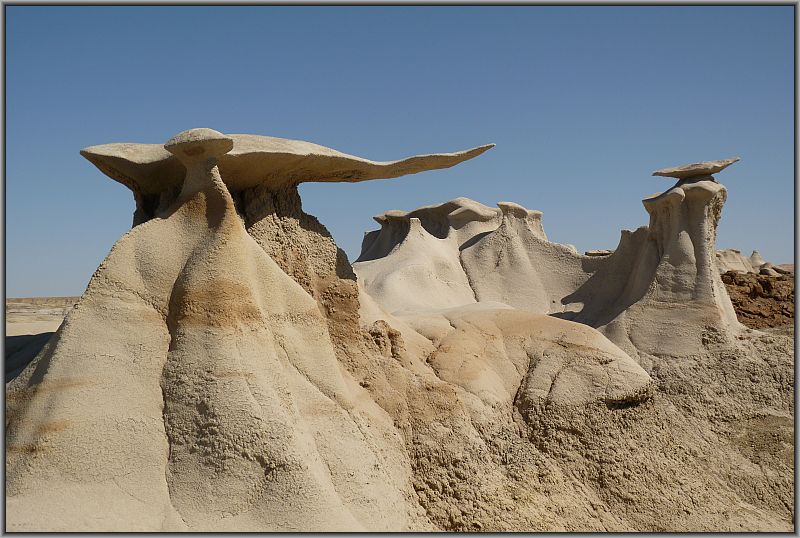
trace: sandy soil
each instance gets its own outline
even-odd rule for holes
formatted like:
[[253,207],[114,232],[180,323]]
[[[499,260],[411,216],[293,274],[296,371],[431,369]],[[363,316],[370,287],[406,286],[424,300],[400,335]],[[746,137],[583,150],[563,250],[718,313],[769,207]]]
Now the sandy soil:
[[10,298],[6,300],[6,336],[30,335],[56,331],[60,325],[64,317],[69,310],[77,301],[80,297],[37,297],[35,298]]
[[79,297],[37,297],[35,298],[10,298],[6,300],[5,373],[6,382],[16,376],[38,353],[58,329],[67,313],[77,301]]

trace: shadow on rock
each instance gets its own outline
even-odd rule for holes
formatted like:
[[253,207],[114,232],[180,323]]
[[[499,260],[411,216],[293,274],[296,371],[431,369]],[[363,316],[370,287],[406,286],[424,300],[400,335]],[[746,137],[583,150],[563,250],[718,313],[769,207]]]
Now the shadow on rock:
[[55,333],[53,332],[46,332],[32,335],[7,336],[5,339],[5,382],[7,383],[16,378],[37,355]]

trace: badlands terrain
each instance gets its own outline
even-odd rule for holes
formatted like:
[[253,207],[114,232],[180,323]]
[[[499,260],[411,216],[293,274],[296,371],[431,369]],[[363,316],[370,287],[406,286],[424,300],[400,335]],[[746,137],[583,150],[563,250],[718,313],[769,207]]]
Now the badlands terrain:
[[302,210],[297,184],[308,181],[354,182],[389,178],[457,165],[492,147],[377,163],[307,142],[192,128],[163,144],[110,144],[86,148],[80,154],[134,195],[133,224],[93,275],[81,299],[7,300],[6,403],[6,520],[8,530],[371,531],[436,530],[481,531],[682,531],[793,530],[794,418],[793,270],[715,247],[716,231],[728,192],[715,177],[737,158],[658,170],[667,189],[643,200],[648,225],[622,232],[616,250],[585,252],[547,240],[542,213],[508,201],[490,207],[465,198],[408,211],[393,209],[374,217],[380,228],[365,234],[360,257],[351,263],[322,224]]
[[[739,321],[747,327],[762,330],[769,333],[794,336],[794,264],[783,264],[776,267],[786,272],[773,276],[756,274],[752,271],[732,270],[725,271],[721,276]],[[80,297],[37,297],[33,298],[10,298],[6,300],[6,377],[7,381],[19,374],[22,368],[30,362],[56,331],[69,311],[78,301]]]

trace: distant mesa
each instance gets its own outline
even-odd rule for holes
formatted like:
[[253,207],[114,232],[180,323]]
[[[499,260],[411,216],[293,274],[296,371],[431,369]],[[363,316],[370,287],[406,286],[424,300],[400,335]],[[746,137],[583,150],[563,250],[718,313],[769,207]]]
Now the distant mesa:
[[739,156],[721,160],[700,162],[674,167],[657,170],[652,173],[653,176],[669,177],[680,179],[688,179],[703,176],[708,176],[720,172],[732,164],[740,160]]

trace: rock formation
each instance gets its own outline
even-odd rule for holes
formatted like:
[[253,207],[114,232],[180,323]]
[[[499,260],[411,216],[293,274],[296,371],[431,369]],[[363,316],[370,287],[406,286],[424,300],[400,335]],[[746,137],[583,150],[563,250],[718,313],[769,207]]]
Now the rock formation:
[[[179,134],[158,151],[153,146],[124,144],[90,148],[82,154],[133,190],[137,203],[136,226],[118,242],[94,275],[87,290],[47,348],[8,389],[8,518],[10,528],[60,530],[243,530],[394,530],[422,527],[413,504],[408,459],[390,417],[369,398],[337,360],[325,318],[314,299],[273,261],[259,241],[248,234],[229,188],[245,200],[251,226],[257,226],[264,185],[272,192],[296,192],[296,183],[276,182],[276,178],[306,181],[320,172],[320,180],[359,180],[370,177],[388,177],[456,164],[487,149],[457,154],[426,156],[388,163],[373,163],[309,144],[256,137],[229,137],[208,129],[195,129]],[[228,163],[223,182],[219,163]]]
[[729,272],[763,274],[769,276],[776,276],[780,274],[787,274],[790,272],[769,262],[766,262],[757,250],[753,251],[750,257],[744,257],[739,249],[725,249],[716,251],[717,265],[718,271],[722,274]]
[[[395,161],[377,162],[350,155],[309,142],[264,136],[228,135],[233,142],[233,148],[227,153],[220,155],[218,165],[224,183],[235,200],[242,191],[266,186],[273,191],[294,187],[303,182],[358,182],[367,180],[392,178],[424,171],[450,167],[479,155],[494,146],[490,144],[455,153],[422,155]],[[107,175],[132,190],[136,206],[134,226],[161,213],[173,203],[181,187],[186,169],[182,161],[158,144],[113,143],[86,148],[80,153]]]
[[722,279],[726,286],[739,320],[746,326],[757,329],[776,328],[783,329],[787,328],[793,331],[795,303],[794,292],[794,274],[781,274],[776,271],[774,275],[756,274],[731,271],[722,275]]
[[451,307],[477,302],[498,302],[522,310],[558,316],[596,327],[629,353],[691,355],[701,344],[703,332],[712,326],[722,334],[731,335],[740,328],[716,268],[714,244],[720,213],[727,191],[707,173],[722,169],[738,159],[729,159],[659,171],[654,174],[682,177],[671,189],[642,201],[650,216],[650,224],[633,232],[624,230],[617,250],[580,254],[571,246],[549,242],[542,227],[542,213],[508,202],[500,202],[497,210],[463,199],[406,213],[394,211],[377,218],[382,230],[368,234],[356,268],[367,291],[392,313],[402,308],[419,310],[423,306],[413,301],[424,301],[429,308]]
[[[687,469],[668,456],[657,464],[674,477],[655,480],[673,483],[657,501],[647,489],[628,483],[618,495],[639,506],[651,502],[667,510],[681,484],[712,481],[720,485],[699,515],[694,508],[684,508],[694,522],[685,527],[673,520],[659,528],[696,528],[717,520],[724,528],[738,528],[740,523],[718,521],[718,500],[730,494],[729,503],[756,502],[749,491],[767,486],[788,502],[791,462],[787,441],[770,446],[770,453],[783,457],[757,460],[771,469],[760,474],[750,466],[758,459],[734,440],[768,431],[786,440],[793,409],[785,376],[792,377],[790,342],[746,330],[738,321],[717,270],[714,246],[720,213],[728,193],[711,175],[736,160],[699,163],[656,173],[680,178],[671,189],[643,200],[650,224],[633,231],[623,230],[619,245],[613,252],[578,254],[574,247],[550,242],[542,230],[542,213],[503,201],[496,210],[463,198],[409,212],[393,210],[376,218],[382,229],[365,235],[362,255],[353,266],[368,295],[390,315],[431,340],[438,349],[428,360],[441,378],[460,385],[494,406],[502,384],[495,380],[504,356],[513,359],[517,335],[507,327],[544,327],[547,317],[524,319],[525,312],[567,319],[597,328],[649,372],[657,388],[650,399],[636,396],[637,376],[618,376],[628,395],[620,406],[606,400],[609,409],[627,408],[638,421],[661,423],[670,432],[668,437],[649,431],[608,426],[618,439],[597,441],[618,458],[629,453],[620,447],[627,441],[648,453],[673,454],[677,435],[714,461],[708,468],[694,468],[695,477],[685,475]],[[522,381],[515,402],[535,443],[549,456],[574,457],[575,453],[556,444],[578,442],[566,434],[550,445],[542,428],[570,425],[582,441],[598,432],[587,424],[611,424],[615,420],[587,403],[599,397],[595,391],[582,392],[580,383],[569,385],[568,393],[585,403],[582,420],[562,408],[556,414],[524,401],[529,381]],[[598,469],[578,455],[573,472],[593,474]],[[547,398],[552,403],[569,403],[553,384]],[[534,353],[529,364],[540,375],[549,368]],[[584,380],[595,380],[590,361],[581,365]],[[624,473],[657,473],[654,467],[643,463],[637,472],[629,468]],[[628,525],[648,510],[626,510]],[[599,470],[601,476],[615,466],[605,459]],[[559,380],[562,370],[539,378]]]
[[741,250],[733,249],[716,250],[717,269],[722,274],[730,271],[746,273],[750,273],[755,272],[752,263],[749,258],[742,255]]
[[[743,330],[728,319],[714,264],[713,236],[725,190],[712,179],[681,181],[664,195],[646,201],[651,226],[627,233],[613,254],[581,257],[573,247],[548,242],[539,213],[509,202],[492,209],[466,199],[376,217],[382,230],[366,234],[356,272],[323,225],[302,211],[297,185],[304,181],[363,181],[452,166],[489,148],[377,163],[304,142],[195,129],[177,135],[165,145],[119,144],[92,147],[81,152],[103,172],[132,189],[136,206],[133,228],[117,242],[52,340],[7,389],[7,524],[9,530],[283,531],[306,530],[786,530],[792,522],[791,434],[792,400],[791,340]],[[696,328],[673,314],[680,309],[705,324],[699,341]],[[766,450],[751,450],[750,438],[768,433]]]
[[680,180],[691,179],[704,178],[720,172],[732,164],[739,161],[739,156],[727,159],[714,161],[707,161],[678,166],[678,167],[665,168],[653,172],[652,176],[657,176],[675,178]]

